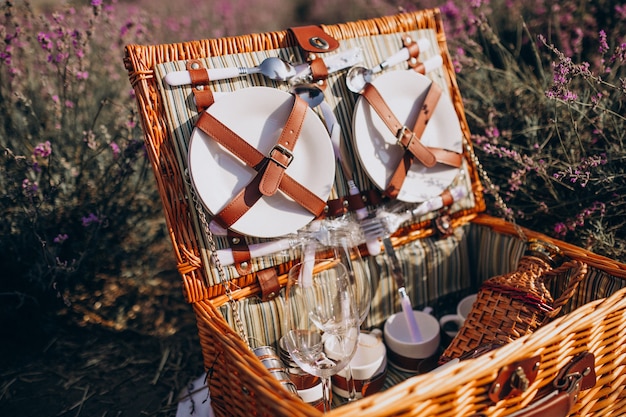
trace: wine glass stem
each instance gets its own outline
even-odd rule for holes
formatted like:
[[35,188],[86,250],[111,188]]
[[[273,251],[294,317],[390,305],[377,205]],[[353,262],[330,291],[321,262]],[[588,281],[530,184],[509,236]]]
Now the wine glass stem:
[[324,413],[329,412],[331,409],[331,378],[329,377],[323,377],[321,378],[323,394]]
[[353,401],[357,400],[356,395],[356,389],[353,376],[352,370],[350,365],[349,362],[346,368],[346,382],[348,394],[348,401]]

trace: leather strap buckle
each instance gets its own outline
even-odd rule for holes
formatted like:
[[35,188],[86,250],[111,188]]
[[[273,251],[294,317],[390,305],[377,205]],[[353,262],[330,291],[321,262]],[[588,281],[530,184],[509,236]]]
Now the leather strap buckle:
[[[396,135],[397,143],[399,145],[405,149],[406,151],[411,145],[411,144],[416,137],[416,135],[410,128],[405,125],[403,125],[398,131]],[[405,142],[404,139],[409,133],[408,138],[409,136],[408,142]]]
[[[269,159],[278,165],[282,168],[286,170],[293,160],[294,157],[292,152],[284,146],[280,144],[276,144],[269,153]],[[278,151],[281,154],[286,157],[287,161],[285,162],[280,161],[274,157],[274,151]]]

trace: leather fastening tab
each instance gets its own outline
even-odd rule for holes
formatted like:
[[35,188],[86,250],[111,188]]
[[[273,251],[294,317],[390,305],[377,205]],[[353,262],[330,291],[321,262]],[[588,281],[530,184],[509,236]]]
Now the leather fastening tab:
[[453,204],[454,200],[454,197],[448,188],[441,193],[441,197],[443,205],[443,207],[447,207]]
[[278,191],[280,183],[288,166],[292,161],[293,157],[292,153],[300,134],[308,106],[306,102],[298,96],[294,94],[294,105],[291,112],[275,146],[273,147],[268,156],[269,160],[262,176],[259,186],[259,191],[266,196],[272,196]]
[[333,51],[339,47],[339,42],[330,35],[323,31],[323,29],[319,26],[311,25],[309,26],[302,26],[289,28],[288,31],[293,34],[298,45],[301,49],[307,52],[318,53],[330,52]]
[[212,90],[208,88],[199,89],[194,87],[192,90],[195,99],[196,107],[198,112],[202,112],[213,104],[215,100]]
[[[418,114],[414,127],[410,133],[406,133],[398,137],[399,142],[403,146],[416,158],[426,166],[430,167],[434,166],[437,161],[436,157],[431,150],[425,147],[420,140],[441,96],[442,92],[441,88],[433,82],[430,87]],[[425,163],[422,156],[424,149],[428,149],[429,157]]]
[[410,67],[412,62],[417,62],[417,58],[419,57],[421,51],[420,50],[418,42],[415,42],[411,37],[407,36],[403,38],[403,46],[407,48],[409,52],[409,65]]
[[586,390],[595,386],[597,377],[595,371],[595,357],[593,353],[587,352],[583,352],[572,359],[571,363],[561,370],[554,382],[555,388],[561,389],[565,388],[568,383],[567,379],[574,375],[581,375],[580,383],[580,390]]
[[241,275],[246,275],[252,272],[252,265],[248,262],[251,258],[249,248],[244,236],[238,233],[235,233],[229,230],[228,235],[230,246],[232,253],[236,270]]
[[192,86],[192,92],[194,96],[197,111],[199,112],[203,111],[215,102],[212,90],[204,86],[210,82],[208,73],[201,60],[197,59],[186,61],[186,68],[190,75]]
[[192,85],[197,85],[206,84],[210,81],[209,78],[208,73],[201,60],[197,59],[193,59],[186,62],[186,68],[189,73],[191,79]]
[[326,80],[328,76],[328,69],[323,59],[319,57],[316,57],[309,62],[311,73],[312,81],[315,82],[322,80]]
[[510,417],[567,417],[571,412],[579,397],[581,391],[587,390],[595,386],[596,382],[595,363],[595,356],[589,352],[582,352],[571,360],[570,363],[560,370],[553,382],[552,387],[548,386],[538,394],[537,399],[526,407],[517,411],[510,415]]
[[494,403],[508,397],[519,395],[526,391],[529,387],[536,379],[541,362],[541,355],[519,361],[503,367],[500,371],[495,381],[493,382],[489,391],[489,397]]
[[280,286],[277,273],[274,268],[269,268],[257,272],[256,275],[259,285],[261,289],[261,294],[260,296],[262,301],[268,301],[276,297],[280,290]]

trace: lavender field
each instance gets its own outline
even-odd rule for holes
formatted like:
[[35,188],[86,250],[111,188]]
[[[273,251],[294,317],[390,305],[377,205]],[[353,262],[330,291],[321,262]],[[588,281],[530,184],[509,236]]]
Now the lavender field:
[[626,19],[626,7],[621,0],[566,1],[534,0],[409,1],[365,0],[206,0],[152,1],[146,0],[2,1],[0,20],[0,194],[0,321],[7,336],[0,349],[0,415],[45,416],[174,416],[177,396],[188,381],[200,374],[202,366],[192,310],[183,300],[173,255],[152,171],[146,158],[135,101],[123,62],[124,45],[166,43],[284,29],[299,24],[333,23],[440,6],[476,152],[504,205],[497,204],[494,192],[486,196],[489,212],[619,261],[626,262]]

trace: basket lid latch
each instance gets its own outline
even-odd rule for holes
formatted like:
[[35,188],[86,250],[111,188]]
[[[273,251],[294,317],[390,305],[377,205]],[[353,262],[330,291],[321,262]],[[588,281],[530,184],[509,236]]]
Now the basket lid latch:
[[541,361],[541,355],[521,360],[505,366],[501,369],[496,379],[491,386],[489,392],[489,397],[494,403],[508,397],[520,395],[527,390],[534,382],[537,376]]

